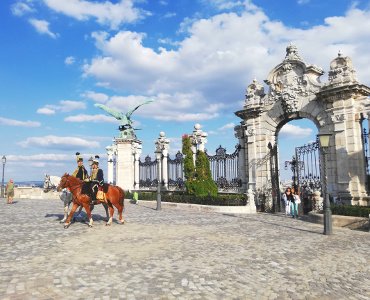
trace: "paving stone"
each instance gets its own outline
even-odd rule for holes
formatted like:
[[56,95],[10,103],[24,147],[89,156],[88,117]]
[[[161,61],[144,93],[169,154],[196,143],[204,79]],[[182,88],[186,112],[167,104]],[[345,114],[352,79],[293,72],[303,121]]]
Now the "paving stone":
[[94,227],[89,229],[86,222],[75,222],[67,230],[59,222],[63,213],[62,202],[54,200],[16,199],[12,206],[0,201],[0,299],[205,299],[370,299],[370,233],[336,228],[332,236],[324,236],[322,225],[306,223],[302,220],[293,220],[281,214],[235,215],[162,206],[162,211],[155,211],[156,203],[140,201],[138,205],[127,204],[124,216],[127,221],[125,225],[118,224],[115,219],[111,227],[106,227],[103,219],[98,216],[105,216],[104,208],[97,206],[94,210]]

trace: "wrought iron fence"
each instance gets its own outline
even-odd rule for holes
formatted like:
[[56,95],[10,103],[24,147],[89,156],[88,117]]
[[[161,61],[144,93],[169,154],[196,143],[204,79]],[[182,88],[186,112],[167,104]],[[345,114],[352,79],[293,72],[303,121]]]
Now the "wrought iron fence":
[[179,150],[176,154],[174,159],[168,158],[168,183],[169,189],[184,189],[185,185],[185,181],[183,167],[183,163],[184,159],[183,155]]
[[[212,178],[217,185],[220,192],[237,192],[242,185],[242,180],[238,176],[239,158],[239,154],[241,147],[237,144],[235,151],[231,154],[227,154],[225,148],[221,147],[217,148],[215,156],[206,154],[210,162],[210,166]],[[185,188],[184,165],[184,156],[179,150],[173,160],[168,156],[167,164],[168,186],[169,190],[182,190]],[[140,189],[152,189],[156,187],[158,183],[158,163],[155,159],[153,162],[148,154],[143,162],[139,159],[139,183]]]
[[226,154],[226,148],[224,148],[220,145],[216,150],[216,154],[212,156],[205,152],[210,162],[210,166],[212,178],[216,183],[220,191],[236,190],[242,186],[242,180],[238,177],[239,159],[240,145],[237,145],[235,151],[231,154]]
[[144,162],[139,161],[139,184],[140,188],[149,188],[156,187],[158,183],[158,171],[157,167],[158,163],[157,160],[152,161],[150,156],[148,155],[144,158]]

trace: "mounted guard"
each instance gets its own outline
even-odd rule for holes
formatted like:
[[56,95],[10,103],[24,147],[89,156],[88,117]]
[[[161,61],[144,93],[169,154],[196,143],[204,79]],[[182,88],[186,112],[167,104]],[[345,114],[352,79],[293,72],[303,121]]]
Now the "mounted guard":
[[76,155],[77,167],[73,173],[72,176],[73,176],[80,179],[80,180],[84,181],[88,180],[88,173],[86,169],[83,164],[83,159],[79,152],[76,152]]
[[91,199],[91,204],[95,204],[97,199],[99,201],[105,202],[104,192],[103,191],[104,181],[104,177],[103,170],[99,168],[99,158],[101,158],[97,155],[96,154],[94,159],[93,159],[91,175],[90,176],[91,188],[92,192]]

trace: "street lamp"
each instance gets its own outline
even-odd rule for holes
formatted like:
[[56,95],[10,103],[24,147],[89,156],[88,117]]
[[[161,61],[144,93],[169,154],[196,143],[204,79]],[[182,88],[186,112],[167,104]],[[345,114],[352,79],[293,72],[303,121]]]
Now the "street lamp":
[[323,181],[323,187],[325,191],[324,212],[324,234],[327,235],[331,235],[332,233],[332,213],[330,208],[330,204],[328,191],[327,186],[326,163],[327,165],[326,159],[326,155],[328,150],[330,138],[332,134],[330,133],[323,133],[325,132],[318,134],[318,136],[320,144],[320,148],[322,152],[323,158],[323,174],[324,172]]
[[3,155],[2,160],[3,167],[2,172],[2,178],[1,193],[1,197],[4,198],[4,171],[6,162],[6,158],[5,155]]
[[157,175],[158,179],[157,190],[157,205],[156,210],[161,210],[161,187],[162,179],[161,181],[162,176],[161,171],[161,163],[162,153],[160,149],[159,148],[156,152],[155,150],[157,162]]
[[93,157],[91,156],[88,161],[90,168],[90,177],[92,172]]

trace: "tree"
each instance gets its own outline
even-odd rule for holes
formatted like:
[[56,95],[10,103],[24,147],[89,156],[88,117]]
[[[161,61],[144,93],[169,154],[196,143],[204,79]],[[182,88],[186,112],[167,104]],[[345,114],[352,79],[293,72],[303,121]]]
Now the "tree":
[[193,194],[197,196],[208,196],[206,195],[216,196],[218,191],[217,186],[214,182],[211,175],[210,166],[209,161],[206,155],[202,150],[197,152],[195,167],[193,161],[193,153],[191,149],[191,141],[189,136],[184,135],[182,140],[183,144],[182,151],[185,156],[184,161],[184,173],[186,181],[185,183],[186,189],[189,194]]

